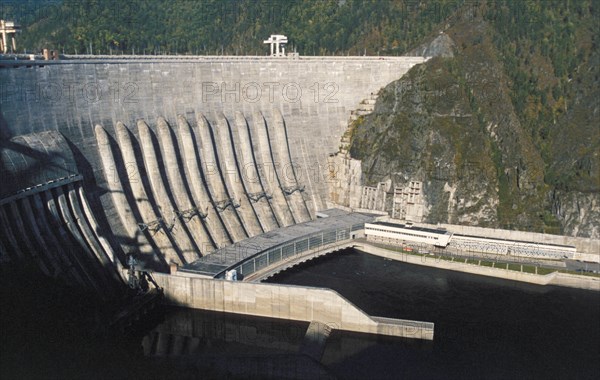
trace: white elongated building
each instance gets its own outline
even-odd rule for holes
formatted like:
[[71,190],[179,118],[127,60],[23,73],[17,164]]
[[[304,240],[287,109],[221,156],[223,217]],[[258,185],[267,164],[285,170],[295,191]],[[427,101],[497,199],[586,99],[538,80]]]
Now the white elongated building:
[[405,242],[421,243],[428,244],[439,247],[446,247],[449,243],[452,236],[451,232],[444,230],[433,229],[413,226],[408,224],[397,224],[385,222],[365,223],[365,234],[368,241],[396,244],[401,244]]
[[447,230],[419,227],[408,224],[401,224],[385,222],[365,223],[365,234],[368,241],[397,245],[420,243],[444,248],[450,246],[464,252],[473,252],[550,259],[558,259],[573,258],[577,250],[574,246],[505,239],[492,238],[481,236],[455,234]]

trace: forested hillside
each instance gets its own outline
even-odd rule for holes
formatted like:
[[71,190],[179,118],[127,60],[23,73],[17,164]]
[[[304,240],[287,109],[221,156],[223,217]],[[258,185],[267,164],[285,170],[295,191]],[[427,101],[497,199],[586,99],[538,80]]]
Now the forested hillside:
[[430,222],[453,222],[598,237],[600,233],[600,107],[597,3],[586,1],[557,1],[501,2],[485,2],[453,15],[443,29],[452,46],[451,57],[438,57],[411,71],[408,75],[384,89],[376,112],[353,125],[352,156],[361,160],[369,182],[389,180],[399,185],[411,178],[425,180]]
[[45,10],[38,8],[33,18],[27,17],[24,31],[20,39],[20,49],[36,51],[44,47],[50,47],[69,54],[79,53],[110,54],[132,53],[145,54],[220,54],[263,55],[268,52],[262,42],[271,34],[286,34],[289,38],[291,47],[304,55],[355,54],[378,54],[399,55],[414,45],[457,8],[464,1],[446,0],[436,2],[371,0],[175,0],[168,1],[159,0],[63,0]]

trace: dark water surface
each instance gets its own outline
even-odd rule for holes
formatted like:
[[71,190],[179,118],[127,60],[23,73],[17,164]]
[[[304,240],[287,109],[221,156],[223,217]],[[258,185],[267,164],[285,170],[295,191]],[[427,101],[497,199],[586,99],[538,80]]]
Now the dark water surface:
[[385,338],[337,332],[330,337],[323,360],[324,364],[340,377],[357,378],[484,378],[510,379],[533,378],[557,379],[562,378],[600,378],[600,294],[596,292],[556,287],[537,286],[396,262],[351,250],[291,269],[277,276],[271,282],[333,288],[370,315],[435,322],[434,342]]
[[298,353],[308,323],[170,308],[161,316],[144,318],[133,332],[107,334],[96,326],[106,307],[91,296],[72,288],[62,287],[45,278],[10,272],[0,275],[0,379],[43,378],[60,379],[153,378],[301,378],[312,379],[333,377],[357,379],[445,379],[462,378],[485,379],[600,379],[600,293],[566,288],[536,286],[391,261],[352,250],[346,250],[299,266],[273,278],[272,282],[333,288],[370,315],[435,322],[434,342],[334,331],[328,339],[321,365]]

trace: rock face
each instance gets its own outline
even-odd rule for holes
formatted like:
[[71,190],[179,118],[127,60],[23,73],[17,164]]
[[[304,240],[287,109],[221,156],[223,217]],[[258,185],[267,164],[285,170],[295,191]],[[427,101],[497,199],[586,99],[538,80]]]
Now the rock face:
[[[509,78],[508,69],[494,43],[494,29],[483,19],[472,19],[468,22],[459,20],[428,44],[414,50],[413,54],[438,55],[425,63],[413,68],[402,78],[388,85],[380,92],[373,113],[357,119],[349,126],[349,154],[352,159],[361,160],[365,186],[386,182],[390,193],[395,187],[404,187],[411,181],[423,182],[424,222],[463,224],[552,233],[595,238],[600,237],[600,204],[598,170],[599,155],[593,152],[598,143],[599,108],[584,109],[598,90],[584,82],[593,83],[598,79],[597,53],[587,57],[574,77],[577,81],[568,93],[575,103],[559,115],[541,139],[538,135],[543,127],[532,127],[524,116],[522,105],[515,103],[517,84]],[[388,196],[385,211],[392,212],[392,197]]]
[[586,193],[575,191],[566,192],[558,190],[551,193],[552,201],[552,212],[561,222],[566,233],[575,236],[588,236],[594,238],[600,237],[600,207],[598,194]]
[[425,43],[414,49],[409,52],[408,55],[414,55],[428,57],[453,57],[454,55],[455,45],[453,40],[445,33],[442,32],[429,43]]
[[[416,180],[424,183],[423,189],[426,202],[425,219],[432,223],[443,222],[458,223],[465,222],[491,226],[497,222],[498,182],[492,156],[492,148],[488,142],[488,131],[479,127],[477,118],[470,108],[467,95],[458,78],[451,74],[448,60],[435,58],[427,64],[419,66],[402,79],[391,84],[384,89],[373,113],[357,122],[350,151],[352,157],[362,160],[367,184],[390,181],[391,187],[407,185],[409,181]],[[439,84],[434,88],[427,85],[434,82]]]

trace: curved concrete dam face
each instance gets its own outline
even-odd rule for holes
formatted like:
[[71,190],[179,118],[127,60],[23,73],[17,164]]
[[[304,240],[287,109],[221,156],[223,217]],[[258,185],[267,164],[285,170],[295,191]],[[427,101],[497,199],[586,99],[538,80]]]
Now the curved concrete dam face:
[[104,267],[114,267],[130,253],[136,253],[148,268],[164,270],[170,262],[186,264],[214,250],[264,232],[313,219],[327,202],[327,156],[337,151],[351,111],[366,98],[425,59],[417,57],[374,58],[367,57],[278,59],[262,57],[133,57],[117,59],[111,56],[57,61],[0,61],[0,139],[2,179],[0,194],[0,259],[5,262],[33,259],[50,276],[67,275],[75,281],[101,288],[96,275]]

